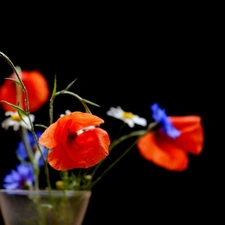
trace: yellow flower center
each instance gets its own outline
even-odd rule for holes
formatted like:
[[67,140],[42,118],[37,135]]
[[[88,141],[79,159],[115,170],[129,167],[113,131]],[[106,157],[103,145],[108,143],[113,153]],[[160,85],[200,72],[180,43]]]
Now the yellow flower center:
[[21,121],[21,117],[20,119],[19,115],[12,115],[11,118],[12,120],[17,121]]
[[123,117],[129,119],[133,119],[134,115],[132,113],[128,112],[123,112]]

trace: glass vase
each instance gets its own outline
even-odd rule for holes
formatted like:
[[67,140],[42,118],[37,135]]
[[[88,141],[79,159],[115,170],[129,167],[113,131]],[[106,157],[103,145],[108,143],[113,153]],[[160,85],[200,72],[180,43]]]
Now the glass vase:
[[2,216],[4,221],[5,225],[82,225],[83,220],[88,206],[91,194],[91,190],[70,190],[66,191],[54,190],[50,191],[44,190],[35,191],[27,190],[7,190],[3,189],[5,190],[0,190],[0,204]]

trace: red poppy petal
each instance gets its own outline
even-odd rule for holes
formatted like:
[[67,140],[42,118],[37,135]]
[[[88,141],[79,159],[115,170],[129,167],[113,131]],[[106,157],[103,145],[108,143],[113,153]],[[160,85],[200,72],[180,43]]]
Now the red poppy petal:
[[52,124],[42,133],[42,134],[39,138],[39,140],[40,144],[48,148],[52,148],[56,146],[58,144],[58,140],[56,136],[55,135],[55,131],[57,127],[57,122]]
[[[40,143],[48,148],[51,148],[55,146],[59,143],[65,142],[66,144],[68,134],[71,133],[75,133],[82,128],[85,128],[85,127],[99,125],[99,123],[105,122],[100,118],[98,117],[88,113],[78,112],[74,112],[72,113],[64,116],[60,118],[54,123],[49,126],[44,132],[39,139]],[[82,123],[82,119],[86,120],[88,122],[84,122]]]
[[171,122],[172,120],[173,125],[179,130],[185,129],[186,127],[198,124],[202,123],[201,122],[201,117],[193,115],[189,116],[172,116],[168,117]]
[[64,143],[66,144],[65,149],[67,150],[67,154],[73,159],[74,163],[74,168],[87,168],[93,166],[98,163],[103,159],[109,154],[108,149],[110,143],[110,139],[107,132],[104,130],[100,128],[94,128],[96,129],[89,130],[77,136],[72,143]]
[[174,145],[166,140],[162,137],[156,135],[151,133],[148,133],[145,135],[138,141],[137,146],[142,156],[146,159],[168,170],[178,171],[182,171],[186,169],[188,165],[188,158],[187,153],[185,153],[182,149],[175,145]]
[[93,166],[98,163],[103,159],[109,154],[108,149],[110,142],[107,132],[99,128],[98,128],[85,132],[78,136],[74,139],[74,143],[66,146],[60,144],[53,148],[48,157],[48,162],[54,169],[59,170],[66,170],[76,168],[87,168]]
[[[15,83],[11,82],[13,81],[5,80],[1,87],[0,88],[0,101],[4,100],[13,104],[16,104],[16,90]],[[2,107],[4,111],[16,111],[16,110],[7,104],[3,103],[2,102]]]
[[67,137],[68,133],[69,132],[76,132],[84,128],[91,126],[97,126],[105,122],[104,121],[104,120],[92,114],[76,111],[62,117],[58,119],[58,127],[56,131],[56,133],[60,133],[60,137],[62,135],[64,135],[63,139],[65,139],[65,134]]
[[[36,111],[48,100],[49,94],[49,90],[47,81],[43,75],[38,71],[33,71],[25,72],[27,71],[22,71],[22,75],[23,81],[28,93],[29,104],[30,112],[32,112]],[[25,100],[25,95],[24,98]]]
[[107,132],[100,128],[96,128],[89,130],[77,135],[77,131],[83,128],[91,126],[96,126],[100,123],[105,122],[100,118],[89,113],[75,112],[64,116],[58,119],[56,123],[54,123],[48,127],[39,139],[39,142],[43,145],[49,148],[52,148],[52,150],[49,154],[49,162],[52,167],[58,170],[61,170],[77,168],[87,168],[93,166],[99,162],[103,159],[109,154],[108,149],[110,144],[110,140]]
[[48,157],[48,162],[50,166],[57,170],[64,170],[73,169],[75,164],[73,160],[68,156],[67,152],[63,147],[62,145],[58,145],[52,149],[53,150],[49,152]]
[[173,124],[175,128],[177,128],[181,133],[179,137],[178,137],[174,140],[174,144],[175,144],[182,148],[186,151],[190,153],[198,155],[199,154],[200,154],[203,148],[204,139],[204,135],[203,128],[201,124],[201,118],[198,116],[183,116],[181,117],[171,117],[169,118]]
[[[21,77],[24,84],[27,90],[29,103],[29,108],[30,112],[32,112],[36,111],[48,100],[49,94],[49,90],[47,81],[43,75],[38,71],[22,71],[21,73]],[[0,89],[0,100],[4,100],[16,105],[18,104],[16,96],[17,96],[16,89],[16,85],[14,82],[7,80],[6,79]],[[15,111],[15,109],[8,105],[4,103],[2,106],[5,111]],[[25,108],[25,96],[23,92],[22,93],[22,97],[23,99],[22,104],[24,104],[20,107]],[[8,76],[12,78],[12,75]]]

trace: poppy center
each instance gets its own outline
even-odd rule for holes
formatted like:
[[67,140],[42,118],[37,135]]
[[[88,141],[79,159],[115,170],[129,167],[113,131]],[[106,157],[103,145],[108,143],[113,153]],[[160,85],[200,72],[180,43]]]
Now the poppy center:
[[77,135],[77,133],[75,132],[71,132],[69,129],[67,137],[67,142],[68,144],[72,144],[75,139],[76,139]]

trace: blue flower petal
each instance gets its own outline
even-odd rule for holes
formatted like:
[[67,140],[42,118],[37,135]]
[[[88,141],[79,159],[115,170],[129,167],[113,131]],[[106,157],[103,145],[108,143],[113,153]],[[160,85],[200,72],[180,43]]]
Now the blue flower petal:
[[180,131],[175,128],[170,120],[169,120],[167,115],[166,114],[164,109],[161,109],[157,103],[155,103],[150,107],[152,111],[152,116],[155,121],[161,123],[162,127],[162,129],[164,132],[166,134],[171,137],[175,139],[176,138],[180,135]]
[[34,181],[35,178],[33,170],[31,165],[29,164],[27,165],[21,164],[17,166],[17,170],[12,170],[10,174],[6,175],[3,181],[4,181],[3,187],[7,189],[21,189],[25,188],[25,185],[30,184],[28,185],[32,185]]
[[[21,140],[18,144],[18,146],[16,150],[16,152],[18,156],[18,158],[20,158],[24,160],[27,160],[28,158],[26,150],[23,142]],[[31,146],[35,151],[35,144],[36,144],[34,140],[33,136],[31,132],[28,132],[28,139]],[[44,166],[44,162],[42,158],[40,156],[39,162],[39,166],[42,167]],[[47,154],[47,150],[44,146],[43,148],[44,148],[43,154],[46,159]],[[41,136],[42,132],[38,131],[37,130],[36,134],[38,138]]]

